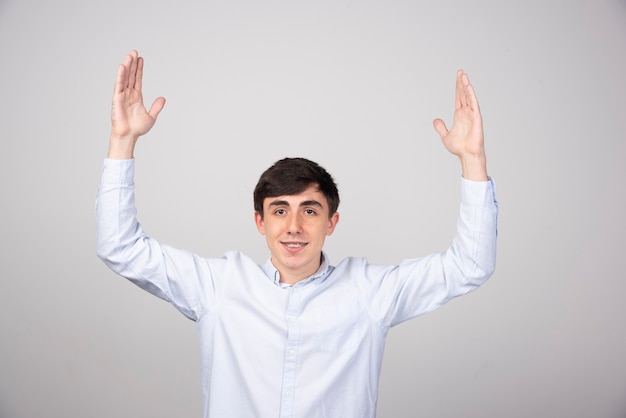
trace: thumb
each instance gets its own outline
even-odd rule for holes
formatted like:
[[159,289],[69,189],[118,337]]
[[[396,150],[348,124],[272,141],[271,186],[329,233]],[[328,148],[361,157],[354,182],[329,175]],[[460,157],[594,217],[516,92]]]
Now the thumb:
[[448,131],[444,121],[438,118],[433,121],[433,125],[435,129],[439,135],[442,139],[447,135]]
[[162,97],[158,97],[160,98],[155,99],[148,113],[154,119],[156,119],[159,114],[164,107],[166,100]]

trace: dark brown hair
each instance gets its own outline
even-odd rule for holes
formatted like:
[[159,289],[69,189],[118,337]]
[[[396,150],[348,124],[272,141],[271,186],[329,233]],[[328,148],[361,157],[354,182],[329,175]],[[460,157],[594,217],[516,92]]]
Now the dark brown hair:
[[329,217],[333,215],[337,210],[340,202],[338,189],[332,176],[322,167],[318,164],[307,159],[306,158],[285,158],[276,162],[262,174],[255,188],[253,197],[254,203],[254,208],[263,218],[263,203],[265,198],[287,195],[294,195],[302,192],[312,185],[316,185],[321,193],[325,196],[329,206]]

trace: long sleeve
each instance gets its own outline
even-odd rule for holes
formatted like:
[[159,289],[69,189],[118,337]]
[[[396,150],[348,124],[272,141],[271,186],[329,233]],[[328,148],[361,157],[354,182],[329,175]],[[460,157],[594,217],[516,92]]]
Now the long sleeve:
[[498,205],[495,194],[495,186],[492,180],[480,182],[461,179],[461,201],[455,236],[447,250],[420,258],[406,260],[395,266],[381,266],[362,263],[358,269],[366,281],[355,281],[365,298],[371,313],[383,326],[392,326],[437,308],[451,299],[470,292],[485,282],[495,272]]
[[[160,244],[146,234],[137,220],[134,193],[134,160],[115,160],[105,159],[101,181],[96,201],[97,242],[96,253],[112,271],[128,279],[145,290],[171,303],[186,316],[195,321],[198,317],[204,300],[211,295],[211,284],[205,282],[212,277],[207,261],[187,251],[179,250]],[[205,296],[202,300],[197,296],[201,294]]]

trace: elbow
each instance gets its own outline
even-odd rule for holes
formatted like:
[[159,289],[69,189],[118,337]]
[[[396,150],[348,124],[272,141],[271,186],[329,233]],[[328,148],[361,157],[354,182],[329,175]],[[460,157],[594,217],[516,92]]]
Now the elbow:
[[494,274],[496,265],[495,246],[490,248],[482,247],[470,254],[469,251],[464,252],[453,246],[449,250],[444,257],[443,261],[447,261],[450,273],[455,273],[462,284],[471,288],[478,287],[490,278]]
[[478,284],[482,284],[494,274],[496,267],[496,241],[494,235],[494,239],[478,247],[471,258],[473,266],[471,270],[470,280]]
[[111,252],[107,249],[97,244],[96,249],[96,256],[102,261],[106,263],[111,259]]
[[495,262],[494,262],[484,268],[482,275],[482,280],[483,282],[490,278],[495,272]]
[[103,262],[108,266],[115,265],[115,251],[109,246],[101,244],[103,243],[98,242],[96,246],[96,256]]
[[122,260],[121,254],[123,253],[121,247],[114,242],[110,240],[105,239],[98,236],[96,244],[96,254],[98,258],[102,261],[110,268],[115,270],[115,266],[121,264]]
[[121,242],[114,238],[108,239],[100,239],[100,236],[97,241],[96,250],[97,257],[111,270],[117,274],[128,278],[137,276],[137,272],[133,266],[142,266],[146,267],[150,265],[150,249],[143,239],[132,242],[125,243]]
[[480,263],[475,263],[474,267],[469,277],[469,282],[477,286],[478,286],[485,282],[494,274],[496,266],[495,257],[494,257],[489,260],[485,260]]

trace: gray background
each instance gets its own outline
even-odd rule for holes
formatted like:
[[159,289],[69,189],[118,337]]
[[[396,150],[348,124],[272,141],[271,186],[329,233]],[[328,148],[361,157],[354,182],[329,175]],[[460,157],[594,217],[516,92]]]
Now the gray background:
[[110,273],[94,254],[94,198],[108,142],[110,100],[117,66],[132,47],[146,57],[145,99],[164,95],[169,100],[155,128],[136,148],[139,220],[155,239],[212,257],[239,248],[263,263],[269,254],[253,223],[251,193],[260,172],[282,156],[305,156],[321,162],[337,178],[342,195],[341,222],[326,247],[334,263],[349,255],[369,257],[372,262],[390,263],[444,249],[453,234],[459,191],[459,164],[442,146],[430,122],[436,117],[452,120],[455,70],[464,68],[474,82],[484,115],[490,175],[497,181],[501,211],[497,272],[484,287],[425,316],[396,327],[389,336],[381,380],[379,411],[380,417],[626,417],[626,317],[624,258],[626,86],[626,5],[624,1],[341,1],[87,1],[0,0],[0,188],[1,192],[0,417],[196,417],[200,415],[198,347],[194,324],[166,304]]

